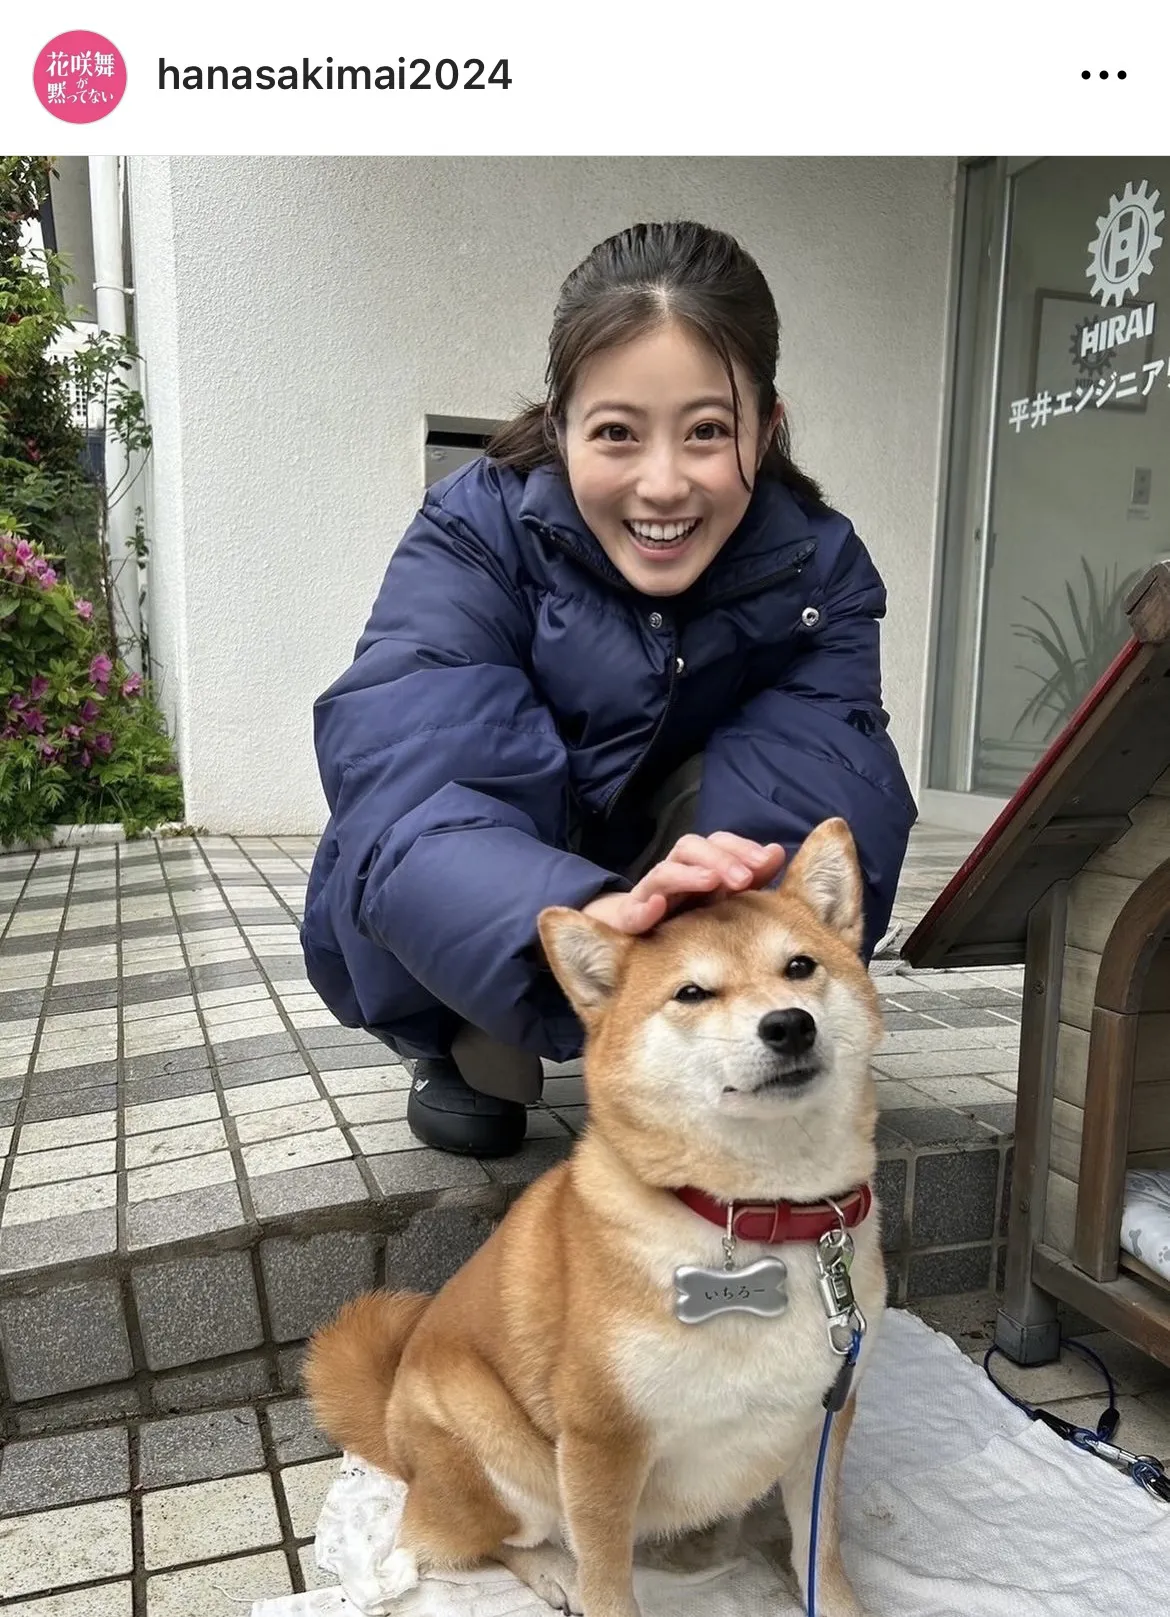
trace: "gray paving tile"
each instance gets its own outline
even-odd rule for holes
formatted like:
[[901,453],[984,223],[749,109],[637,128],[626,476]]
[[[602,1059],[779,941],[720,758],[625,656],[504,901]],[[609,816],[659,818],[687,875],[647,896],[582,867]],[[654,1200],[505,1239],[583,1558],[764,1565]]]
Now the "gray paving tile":
[[874,1180],[874,1188],[881,1203],[882,1248],[887,1251],[896,1249],[901,1245],[905,1222],[905,1194],[908,1168],[905,1158],[886,1158],[879,1161]]
[[191,978],[186,968],[127,977],[123,985],[123,1001],[129,1005],[147,1003],[156,1000],[189,995],[191,988]]
[[335,1022],[324,1026],[307,1028],[300,1031],[301,1040],[308,1049],[326,1049],[352,1046],[373,1047],[384,1052],[385,1045],[363,1029],[352,1029]]
[[920,1155],[916,1162],[912,1235],[912,1244],[916,1247],[963,1244],[990,1239],[995,1231],[997,1211],[996,1192],[999,1168],[999,1152],[995,1150]]
[[128,1433],[120,1428],[9,1442],[0,1458],[0,1517],[38,1510],[129,1492]]
[[379,1237],[369,1231],[329,1231],[301,1238],[272,1237],[261,1242],[260,1259],[273,1340],[283,1342],[305,1338],[332,1317],[344,1302],[375,1285]]
[[312,1048],[311,1059],[318,1071],[324,1072],[368,1066],[381,1066],[401,1064],[397,1055],[379,1040],[363,1043]]
[[1013,1018],[1011,1006],[998,1007],[993,1010],[958,1004],[953,1009],[949,1008],[930,1013],[935,1020],[931,1025],[943,1025],[957,1029],[972,1029],[1018,1025],[1019,1017],[1018,1004]]
[[44,990],[18,990],[10,992],[0,992],[0,1027],[10,1022],[39,1016],[45,997]]
[[133,1251],[243,1226],[246,1220],[236,1184],[224,1183],[148,1201],[130,1203],[126,1210],[127,1248]]
[[574,1143],[573,1135],[566,1133],[563,1138],[538,1138],[527,1142],[519,1153],[510,1157],[492,1160],[485,1164],[490,1178],[496,1182],[512,1185],[527,1184],[569,1155]]
[[115,1208],[109,1207],[26,1224],[0,1227],[0,1274],[41,1268],[115,1252],[117,1248],[117,1214]]
[[472,1158],[459,1157],[425,1147],[368,1157],[366,1161],[384,1195],[389,1196],[426,1191],[437,1191],[468,1186],[479,1186],[492,1182],[482,1163]]
[[297,1051],[288,1053],[268,1055],[233,1062],[219,1070],[220,1085],[225,1089],[234,1088],[275,1079],[298,1076],[306,1071],[305,1061]]
[[32,1074],[28,1082],[29,1092],[34,1095],[52,1095],[116,1083],[118,1075],[118,1064],[115,1059],[63,1068],[39,1071]]
[[125,1077],[131,1082],[162,1076],[168,1076],[203,1069],[210,1066],[210,1054],[203,1045],[194,1045],[171,1051],[150,1053],[127,1058],[125,1062]]
[[280,1350],[277,1355],[278,1368],[281,1387],[285,1392],[294,1393],[303,1392],[302,1370],[307,1344],[301,1343]]
[[152,1398],[156,1412],[165,1414],[191,1410],[206,1410],[209,1406],[235,1404],[260,1398],[272,1391],[269,1362],[266,1355],[258,1353],[207,1369],[170,1373],[154,1377],[152,1381]]
[[139,1482],[146,1489],[207,1480],[264,1468],[264,1459],[256,1413],[249,1407],[235,1407],[143,1423],[139,1429]]
[[132,1281],[147,1365],[154,1370],[179,1366],[260,1346],[263,1338],[249,1254],[233,1251],[186,1258],[133,1270]]
[[261,972],[249,963],[231,962],[192,967],[191,976],[197,990],[203,992],[214,989],[259,984],[264,980]]
[[231,1064],[267,1056],[283,1055],[295,1051],[296,1045],[291,1035],[285,1032],[227,1041],[213,1045],[215,1060],[222,1074]]
[[949,1252],[912,1253],[909,1262],[907,1293],[909,1299],[983,1289],[987,1287],[993,1249],[986,1245],[953,1249]]
[[76,1090],[67,1090],[59,1093],[31,1095],[25,1104],[23,1119],[25,1123],[48,1121],[71,1116],[80,1116],[113,1109],[117,1103],[117,1086],[110,1085]]
[[[15,1123],[17,1113],[19,1109],[19,1098],[8,1101],[0,1101],[0,1128],[6,1128],[11,1126]],[[18,1097],[21,1091],[17,1091]]]
[[31,1295],[0,1298],[0,1342],[10,1393],[17,1400],[47,1397],[123,1379],[131,1374],[132,1361],[117,1283],[102,1279],[64,1285]]
[[119,986],[117,977],[86,980],[78,983],[59,983],[50,988],[45,998],[45,1014],[68,1012],[78,1008],[78,1002],[87,1000],[97,995],[117,994]]
[[263,955],[257,957],[259,964],[271,980],[285,980],[297,977],[304,978],[307,982],[307,974],[302,953],[281,955]]
[[276,1460],[280,1466],[336,1455],[340,1452],[325,1435],[318,1430],[314,1422],[310,1405],[307,1399],[295,1398],[273,1402],[268,1405],[266,1413]]
[[965,1108],[972,1116],[985,1123],[1001,1135],[1010,1135],[1015,1132],[1016,1102],[1010,1101],[996,1102],[975,1105]]
[[213,1092],[215,1085],[210,1067],[200,1067],[182,1073],[166,1074],[125,1083],[125,1105],[130,1106],[148,1102],[181,1098],[186,1096]]
[[68,1431],[78,1427],[100,1423],[108,1427],[136,1417],[141,1413],[138,1389],[131,1383],[124,1383],[97,1393],[61,1396],[28,1408],[17,1408],[14,1412],[14,1430],[21,1436],[36,1436]]
[[18,1100],[24,1093],[26,1082],[25,1077],[14,1077],[0,1080],[0,1101],[9,1101]]
[[386,1285],[392,1289],[437,1290],[474,1254],[492,1232],[500,1215],[486,1208],[447,1206],[422,1209],[414,1214],[403,1228],[387,1238],[385,1259]]
[[12,936],[6,939],[0,952],[0,961],[10,961],[17,964],[24,955],[43,952],[48,948],[55,945],[57,934],[57,927],[44,933],[28,934]]
[[338,1206],[367,1200],[368,1194],[359,1171],[352,1159],[317,1164],[276,1173],[249,1178],[249,1190],[257,1217],[264,1218],[321,1207]]
[[990,1137],[988,1128],[976,1119],[942,1106],[925,1106],[918,1108],[899,1108],[883,1111],[881,1115],[882,1125],[908,1142],[919,1146],[948,1144],[969,1141],[988,1141]]

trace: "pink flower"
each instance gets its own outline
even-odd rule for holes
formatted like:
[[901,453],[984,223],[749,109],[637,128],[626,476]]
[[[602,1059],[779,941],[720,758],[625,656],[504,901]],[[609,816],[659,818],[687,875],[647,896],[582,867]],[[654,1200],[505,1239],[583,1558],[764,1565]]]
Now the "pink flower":
[[93,722],[100,713],[100,707],[91,699],[87,699],[79,711],[79,716],[83,724],[88,724]]
[[54,761],[58,755],[58,749],[47,741],[43,741],[39,745],[38,749],[41,756],[45,761],[50,762]]
[[73,740],[79,739],[82,733],[80,726],[71,724],[64,727],[63,735],[67,738]]
[[142,687],[142,676],[136,673],[131,673],[121,687],[121,694],[125,697],[129,697],[138,693]]
[[16,543],[14,553],[17,561],[23,563],[28,562],[33,556],[33,551],[31,546],[27,540],[21,540]]
[[88,768],[92,762],[90,753],[87,748],[83,748],[80,755],[79,761],[82,768]]
[[22,716],[22,721],[27,731],[43,734],[45,726],[44,717],[40,711],[35,707],[27,710]]
[[86,600],[77,600],[75,603],[75,608],[79,616],[88,622],[91,619],[93,610],[92,603]]
[[54,570],[50,567],[41,574],[40,584],[43,590],[47,590],[53,587],[57,581],[57,576]]
[[49,680],[43,676],[36,676],[30,683],[28,695],[34,700],[39,700],[49,689]]
[[103,691],[108,682],[113,666],[110,658],[104,653],[100,653],[93,658],[89,670],[89,677],[92,683]]
[[111,736],[107,733],[101,733],[94,740],[93,744],[95,749],[102,754],[108,756],[111,752],[113,748],[113,741]]

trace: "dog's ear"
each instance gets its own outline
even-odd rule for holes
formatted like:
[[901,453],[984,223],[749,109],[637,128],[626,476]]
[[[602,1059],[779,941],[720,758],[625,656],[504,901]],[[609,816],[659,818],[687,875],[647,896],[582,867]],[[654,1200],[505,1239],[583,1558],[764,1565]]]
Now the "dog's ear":
[[783,888],[797,893],[825,925],[836,931],[853,950],[860,950],[863,933],[862,898],[862,879],[854,840],[845,819],[835,818],[824,821],[811,832],[793,858],[782,883]]
[[628,936],[577,910],[564,907],[548,907],[538,916],[538,928],[545,954],[557,980],[577,1012],[587,1021],[603,1009],[613,992],[630,940]]

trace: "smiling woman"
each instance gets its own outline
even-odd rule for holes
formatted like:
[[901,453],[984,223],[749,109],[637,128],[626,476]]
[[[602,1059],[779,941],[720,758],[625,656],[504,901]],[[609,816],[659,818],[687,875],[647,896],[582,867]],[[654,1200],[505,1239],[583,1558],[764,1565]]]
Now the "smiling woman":
[[331,814],[310,878],[302,937],[312,983],[343,1024],[368,1028],[416,1066],[407,1119],[417,1138],[444,1149],[493,1156],[517,1149],[542,1082],[541,1056],[564,1061],[581,1053],[583,1026],[543,962],[536,916],[550,904],[579,909],[618,933],[645,933],[674,910],[775,883],[789,855],[823,819],[844,816],[860,850],[865,955],[886,926],[915,810],[881,708],[879,633],[885,588],[853,527],[795,465],[775,382],[780,328],[772,294],[756,262],[729,235],[688,221],[637,225],[599,244],[563,283],[550,332],[547,394],[494,437],[485,454],[436,484],[394,555],[353,664],[315,705],[317,755]]
[[755,472],[783,413],[778,402],[765,422],[760,419],[743,362],[733,362],[731,383],[711,345],[669,313],[669,301],[664,299],[663,324],[646,335],[594,355],[583,364],[567,404],[559,442],[579,511],[614,566],[635,588],[649,595],[682,593],[706,570],[743,519],[751,496]]

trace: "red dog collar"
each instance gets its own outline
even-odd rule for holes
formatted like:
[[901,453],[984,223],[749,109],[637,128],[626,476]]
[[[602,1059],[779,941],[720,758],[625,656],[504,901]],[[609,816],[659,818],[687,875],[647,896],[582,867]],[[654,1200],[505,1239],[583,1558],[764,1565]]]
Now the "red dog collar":
[[[733,1209],[731,1232],[737,1240],[773,1245],[789,1242],[816,1242],[824,1235],[840,1227],[842,1217],[846,1228],[857,1227],[869,1213],[873,1199],[869,1184],[863,1184],[840,1199],[835,1207],[828,1201],[801,1203],[784,1200],[763,1202],[745,1201],[730,1204]],[[674,1190],[675,1195],[695,1212],[726,1232],[729,1205],[702,1191],[689,1187]]]

